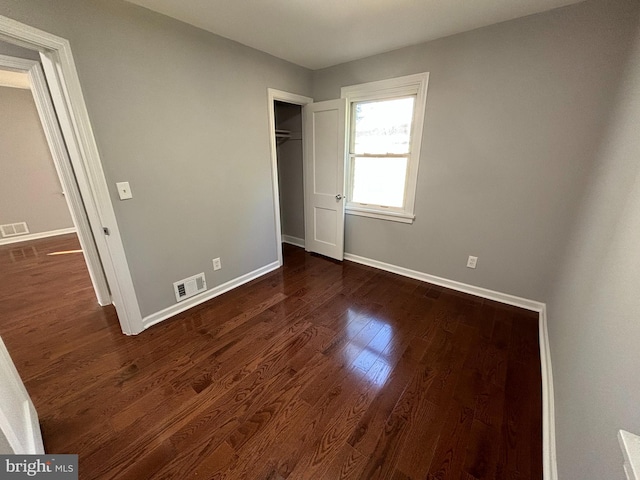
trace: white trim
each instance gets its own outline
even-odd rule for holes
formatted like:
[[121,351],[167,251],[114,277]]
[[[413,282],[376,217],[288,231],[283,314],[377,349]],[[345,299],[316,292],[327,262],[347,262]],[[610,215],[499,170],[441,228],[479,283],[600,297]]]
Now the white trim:
[[619,442],[623,452],[624,459],[624,463],[623,465],[626,476],[628,480],[640,480],[640,436],[631,433],[624,430],[619,430],[618,435]]
[[388,97],[402,96],[408,93],[415,93],[415,86],[421,86],[425,88],[424,92],[426,95],[426,86],[423,82],[428,82],[429,72],[414,74],[355,85],[345,86],[341,88],[341,98],[348,98],[352,101],[359,101],[368,100],[374,98],[380,98],[386,93]]
[[[345,207],[347,213],[362,216],[405,223],[413,223],[414,217],[418,173],[420,161],[422,139],[424,132],[424,124],[429,76],[429,72],[415,74],[356,85],[341,87],[341,98],[347,98],[347,112],[349,137],[348,141],[349,149],[347,157],[346,191],[347,199]],[[383,100],[389,98],[409,96],[415,95],[414,111],[412,125],[410,152],[408,158],[406,180],[404,189],[405,197],[402,207],[394,208],[373,205],[367,206],[352,201],[353,181],[353,158],[358,156],[351,150],[351,139],[353,131],[351,106],[353,102]]]
[[303,248],[305,248],[305,240],[301,238],[283,234],[281,238],[281,243],[286,243]]
[[[268,98],[269,134],[270,144],[272,183],[272,188],[274,204],[275,234],[277,249],[278,266],[283,265],[283,259],[281,241],[281,230],[280,201],[278,181],[278,166],[275,124],[275,112],[274,101],[280,101],[302,106],[313,103],[312,98],[271,88],[267,88]],[[304,161],[303,163],[303,189],[304,187]],[[302,131],[304,131],[304,117],[303,120]]]
[[[0,38],[14,44],[39,51],[47,82],[84,205],[96,245],[110,289],[112,298],[123,333],[135,335],[144,329],[135,291],[98,151],[86,108],[69,41],[0,15]],[[107,227],[111,235],[105,236],[102,231],[103,227]]]
[[440,286],[506,304],[522,308],[539,313],[539,343],[541,364],[542,394],[543,462],[543,479],[548,480],[557,480],[556,442],[555,435],[555,414],[553,381],[547,324],[546,304],[541,302],[483,288],[413,270],[345,252],[344,259],[350,261]]
[[556,448],[555,423],[554,390],[547,322],[546,305],[540,310],[539,325],[539,341],[541,365],[542,389],[543,452],[543,478],[546,480],[557,480],[558,476],[557,471]]
[[28,76],[33,98],[58,177],[65,192],[65,197],[83,252],[93,287],[99,304],[103,306],[111,304],[111,296],[90,226],[76,179],[60,128],[41,66],[36,61],[0,55],[0,66],[16,71],[25,72]]
[[353,262],[377,268],[386,271],[426,282],[484,298],[511,305],[533,311],[540,312],[545,304],[540,302],[519,297],[475,286],[417,271],[349,253],[345,253],[344,258]]
[[281,266],[279,262],[273,262],[269,264],[227,282],[181,302],[173,305],[151,315],[144,317],[143,322],[145,329],[214,298],[255,279],[277,269]]
[[68,234],[72,233],[76,233],[76,227],[71,227],[69,228],[59,229],[50,231],[35,233],[28,234],[10,238],[0,239],[0,246],[3,245],[11,244],[29,241],[39,239]]
[[65,193],[65,199],[69,208],[87,266],[91,281],[99,303],[103,306],[111,304],[111,295],[100,257],[82,198],[65,144],[42,68],[39,64],[35,64],[29,71],[32,92],[57,172]]
[[385,220],[390,220],[398,222],[412,224],[415,218],[415,215],[399,212],[392,211],[381,213],[380,210],[368,209],[363,207],[347,206],[345,209],[345,214],[374,218]]
[[0,429],[15,454],[45,454],[38,416],[32,401],[1,337],[0,339],[0,385],[2,385],[3,401],[0,405]]

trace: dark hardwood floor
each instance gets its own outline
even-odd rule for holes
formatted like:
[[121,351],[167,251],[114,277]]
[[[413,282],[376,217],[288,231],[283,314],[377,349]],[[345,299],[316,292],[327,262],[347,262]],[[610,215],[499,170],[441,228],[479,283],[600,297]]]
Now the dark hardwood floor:
[[76,237],[68,236],[0,247],[0,331],[39,413],[45,446],[49,453],[79,453],[81,479],[343,479],[542,479],[541,385],[536,314],[347,262],[340,264],[285,245],[285,267],[132,337],[122,336],[113,308],[98,307],[81,254],[47,256],[52,251],[79,249]]

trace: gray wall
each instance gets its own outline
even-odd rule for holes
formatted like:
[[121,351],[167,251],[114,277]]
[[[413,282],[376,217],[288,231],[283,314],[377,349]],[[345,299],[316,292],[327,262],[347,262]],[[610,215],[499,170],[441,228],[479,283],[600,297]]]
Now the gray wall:
[[[640,119],[640,35],[636,34],[634,51],[631,56],[606,136],[597,148],[597,162],[581,205],[576,224],[555,275],[556,281],[548,303],[549,328],[554,378],[559,478],[563,480],[578,480],[623,479],[622,458],[616,437],[618,428],[640,434]],[[637,8],[628,15],[637,22],[639,17]]]
[[0,454],[4,455],[8,454],[10,455],[14,454],[14,451],[10,445],[3,431],[0,428]]
[[[640,399],[637,371],[640,330],[634,313],[638,311],[640,210],[637,131],[640,114],[638,49],[623,78],[632,38],[636,35],[638,4],[635,0],[592,1],[315,72],[312,81],[310,72],[256,51],[123,2],[66,0],[0,0],[0,13],[70,39],[143,313],[149,314],[174,303],[171,282],[204,270],[212,287],[277,259],[271,191],[266,87],[314,96],[318,100],[338,97],[341,86],[426,71],[431,73],[414,225],[349,216],[346,228],[346,248],[349,252],[484,287],[549,302],[549,329],[555,378],[559,467],[562,479],[623,478],[615,435],[618,428],[640,431],[637,409]],[[117,202],[114,181],[130,180],[135,199]],[[464,268],[468,254],[480,256],[477,270]],[[221,255],[224,268],[214,274],[209,260]]]
[[[588,2],[313,72],[315,101],[340,97],[340,87],[426,71],[430,72],[422,152],[418,177],[415,224],[411,225],[348,215],[345,233],[345,250],[351,253],[478,286],[536,300],[546,300],[548,278],[558,260],[583,189],[586,173],[593,164],[627,52],[626,41],[630,30],[622,2]],[[477,270],[466,269],[467,255],[479,256]]]
[[[205,271],[210,288],[277,260],[270,164],[267,87],[271,87],[304,95],[311,93],[310,71],[123,1],[49,0],[0,0],[0,14],[69,39],[95,134],[142,313],[148,315],[175,303],[172,282]],[[114,183],[119,181],[130,181],[134,198],[119,202]],[[221,256],[223,269],[214,273],[210,259]]]
[[0,88],[0,225],[25,221],[29,228],[30,233],[40,233],[74,226],[60,184],[31,92],[27,90],[5,87]]
[[303,153],[301,134],[302,126],[301,106],[276,102],[276,128],[292,131],[292,138],[279,143],[277,147],[281,219],[281,233],[301,239],[305,239],[304,222]]
[[0,54],[14,57],[34,60],[39,61],[40,59],[38,51],[31,50],[11,44],[5,42],[0,39]]

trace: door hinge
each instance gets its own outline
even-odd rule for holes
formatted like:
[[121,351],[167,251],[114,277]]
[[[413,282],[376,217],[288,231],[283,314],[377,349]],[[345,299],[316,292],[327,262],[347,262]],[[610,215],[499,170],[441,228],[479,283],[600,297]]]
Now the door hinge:
[[108,227],[103,227],[103,231],[105,235],[109,236],[110,235],[110,231]]

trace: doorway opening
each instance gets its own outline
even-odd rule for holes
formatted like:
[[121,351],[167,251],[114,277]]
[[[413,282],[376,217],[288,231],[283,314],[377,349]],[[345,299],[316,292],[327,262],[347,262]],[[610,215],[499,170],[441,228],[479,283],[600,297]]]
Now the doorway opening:
[[[95,287],[99,269],[106,280],[102,288],[95,288],[101,305],[113,304],[123,333],[129,335],[138,334],[145,329],[130,271],[97,146],[93,133],[69,42],[70,41],[0,15],[0,39],[7,44],[36,52],[38,60],[23,60],[28,66],[8,56],[9,68],[28,71],[31,80],[36,79],[42,90],[50,94],[50,108],[45,109],[47,116],[60,132],[55,142],[50,144],[55,159],[54,147],[64,153],[58,158],[64,158],[61,178],[65,181],[69,173],[69,184],[62,182],[70,204],[84,209],[88,221],[86,230],[78,223],[78,238],[92,238],[96,248],[95,258],[87,263]],[[77,181],[75,192],[68,186]],[[85,255],[90,251],[87,247]]]
[[278,172],[279,204],[281,223],[281,234],[282,242],[304,247],[305,241],[304,192],[303,162],[302,127],[302,106],[279,101],[275,101],[274,107],[275,119],[275,134]]
[[23,244],[29,241],[69,234],[76,237],[83,257],[98,304],[105,306],[111,303],[110,291],[77,182],[59,126],[41,66],[37,61],[0,55],[0,73],[2,77],[2,106],[7,123],[2,130],[3,139],[2,143],[3,155],[7,163],[3,168],[8,173],[3,176],[2,194],[3,213],[0,217],[0,244]]
[[[108,287],[93,238],[80,235],[87,229],[88,219],[83,207],[73,205],[74,193],[78,190],[74,180],[71,186],[63,177],[63,159],[54,157],[68,154],[55,146],[63,143],[52,118],[47,118],[47,111],[51,102],[47,91],[32,76],[41,77],[40,71],[32,75],[17,68],[7,68],[6,64],[18,67],[23,62],[25,68],[31,63],[17,58],[0,56],[0,109],[4,114],[0,120],[0,160],[4,174],[0,179],[0,245],[10,245],[9,256],[13,262],[21,261],[31,256],[61,254],[84,257],[86,283],[89,288],[93,286],[97,302],[102,305],[110,303]],[[39,240],[54,237],[66,237],[66,249],[58,251],[39,250],[35,246],[60,245],[60,239],[56,242],[35,242]],[[33,64],[31,68],[39,69],[38,65]]]
[[268,89],[269,103],[270,131],[274,201],[274,211],[276,222],[276,241],[279,265],[283,263],[282,243],[288,243],[305,248],[305,205],[303,139],[304,126],[303,119],[303,106],[313,102],[311,98],[272,89]]
[[[65,346],[100,332],[117,333],[118,319],[111,303],[108,287],[68,155],[57,121],[41,67],[38,61],[0,55],[0,151],[0,261],[0,379],[5,386],[2,390],[3,404],[0,411],[0,439],[5,438],[4,453],[45,453],[37,413],[22,381],[32,381],[53,365],[60,366],[57,356],[67,352]],[[18,365],[20,375],[11,359],[5,343],[13,354],[29,360]]]

